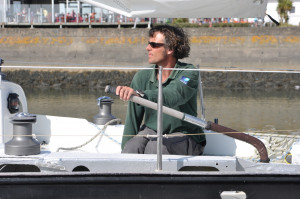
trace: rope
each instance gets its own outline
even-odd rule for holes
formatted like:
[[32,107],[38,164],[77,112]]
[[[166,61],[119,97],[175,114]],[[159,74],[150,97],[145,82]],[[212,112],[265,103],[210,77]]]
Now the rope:
[[[197,135],[214,135],[225,134],[223,135],[229,134],[244,133],[256,136],[261,136],[270,135],[269,131],[270,132],[273,132],[272,137],[278,137],[293,138],[300,139],[300,135],[299,134],[295,135],[291,134],[278,134],[273,131],[275,130],[264,130],[260,131],[249,131],[237,132],[239,131],[231,132],[226,132],[220,133],[212,131],[207,133],[193,133],[183,134],[192,136]],[[43,137],[48,136],[93,136],[95,135],[83,134],[78,134],[74,135],[68,134],[69,135],[59,134],[55,134],[51,135],[47,134],[37,134],[39,135],[33,134],[35,135],[16,135],[19,136],[25,136],[23,137],[30,136],[34,136],[38,137],[43,136]],[[145,135],[108,135],[104,133],[105,135],[109,136],[113,136],[132,137],[136,137],[134,136],[140,137],[147,136]],[[290,130],[276,130],[276,132],[300,132],[300,129],[292,129]],[[180,135],[172,134],[164,134],[169,137],[175,136],[179,136]],[[98,126],[93,123],[89,123],[95,126],[98,130],[101,130]],[[0,136],[12,136],[14,135],[10,135],[0,134]]]
[[[299,142],[300,142],[300,135],[288,135],[268,134],[264,134],[252,133],[252,135],[256,137],[262,141],[265,145],[268,153],[268,155],[272,163],[273,162],[286,163],[286,158],[290,152],[292,148],[294,143]],[[258,151],[255,151],[255,155],[251,157],[247,158],[257,162],[259,159],[259,155]]]
[[[288,135],[272,134],[266,133],[268,134],[258,133],[248,132],[248,134],[256,137],[261,140],[265,145],[271,162],[279,162],[283,163],[286,162],[285,158],[289,155],[292,148],[292,147],[295,142],[300,142],[300,135]],[[105,131],[108,125],[117,121],[120,121],[120,119],[115,119],[108,122],[104,125],[102,129],[101,129],[96,125],[92,123],[91,124],[95,126],[99,129],[99,132],[86,142],[78,146],[65,148],[63,147],[58,148],[57,151],[62,150],[74,150],[82,147],[86,145],[96,138],[98,136],[101,134],[107,137],[112,141],[120,145],[121,143],[111,137],[112,136],[129,136],[134,137],[136,136],[151,137],[156,135],[109,135],[105,133]],[[258,151],[255,151],[255,155],[251,157],[247,157],[247,159],[254,161],[259,161],[260,157]],[[179,135],[165,134],[164,137],[182,136],[183,135]],[[219,133],[215,133],[209,132],[211,133],[201,133],[204,134],[221,134]],[[199,133],[197,134],[184,134],[187,135],[199,135]],[[238,133],[236,132],[226,132],[229,133]],[[99,142],[97,145],[98,146]]]
[[[90,67],[84,66],[85,67],[79,66],[0,66],[3,68],[13,68],[42,69],[72,69],[79,70],[77,69],[84,70],[143,70],[147,69],[147,70],[152,69],[154,68],[151,68],[143,66],[137,66],[133,67],[131,66],[127,67],[121,66],[108,65],[105,65],[101,66],[88,66]],[[226,68],[224,69],[203,68],[199,69],[185,69],[183,70],[196,71],[219,72],[247,72],[268,73],[300,73],[300,70],[293,69],[287,70],[273,70],[253,69],[230,69]],[[168,68],[162,69],[164,70],[181,70],[183,69]]]
[[[128,66],[114,65],[103,65],[87,64],[79,64],[71,63],[73,64],[68,63],[64,63],[50,62],[52,63],[46,62],[27,62],[21,61],[23,62],[17,61],[9,61],[5,60],[5,63],[16,63],[20,65],[25,64],[27,66],[31,65],[36,66],[42,65],[51,66],[62,66],[60,67],[67,66],[82,66],[86,68],[87,66],[104,67],[132,67],[132,66]],[[142,68],[146,66],[134,66],[135,67],[140,67]],[[9,66],[3,66],[6,67],[11,67]],[[11,66],[13,66],[12,64]]]
[[121,120],[119,119],[114,119],[112,120],[111,120],[105,124],[101,130],[99,130],[99,132],[89,140],[86,142],[78,146],[72,147],[62,147],[58,148],[56,152],[58,152],[60,150],[73,150],[78,149],[86,145],[92,141],[99,135],[102,133],[103,133],[103,135],[109,136],[108,135],[104,133],[107,127],[109,125],[115,122],[121,122]]
[[[265,145],[268,152],[269,157],[271,160],[271,162],[275,162],[286,163],[286,157],[289,155],[294,143],[300,142],[300,134],[299,136],[300,129],[296,129],[292,130],[274,130],[262,131],[240,132],[231,132],[221,133],[213,132],[189,134],[184,135],[213,135],[239,133],[245,133],[255,137],[261,140]],[[88,144],[100,135],[105,136],[116,144],[120,145],[121,143],[116,140],[111,136],[134,137],[154,137],[157,135],[108,135],[105,131],[107,126],[115,122],[120,122],[120,119],[115,119],[108,122],[104,125],[102,129],[98,126],[90,122],[90,124],[96,127],[99,131],[97,134],[93,135],[93,137],[84,143],[78,146],[70,147],[58,147],[57,152],[61,150],[73,150],[78,149]],[[255,155],[248,157],[240,157],[245,158],[254,161],[259,161],[260,157],[258,151],[255,150]],[[183,136],[177,134],[164,134],[163,137],[167,137]],[[83,135],[50,135],[53,136],[89,136],[85,134]],[[279,132],[283,132],[298,133],[296,134],[276,134]],[[51,136],[49,135],[32,135],[35,136]],[[20,136],[32,136],[30,135],[17,135]],[[98,147],[100,140],[99,141],[96,147]],[[7,134],[2,136],[8,136]]]
[[[100,131],[102,131],[103,136],[104,135],[112,141],[119,145],[121,145],[121,143],[111,137],[112,136],[121,136],[119,135],[109,135],[105,133],[105,129],[104,131],[101,129],[99,129],[101,128],[93,123],[89,123],[94,126]],[[118,121],[121,122],[121,120],[119,119],[113,119]],[[98,147],[99,142],[97,145]],[[104,125],[103,129],[105,127]]]
[[136,67],[124,67],[106,66],[102,66],[96,67],[98,66],[93,67],[89,67],[71,66],[0,66],[3,68],[17,68],[34,69],[64,69],[87,70],[143,70],[147,69],[147,70],[152,69],[154,68],[148,68],[142,67],[144,68]]

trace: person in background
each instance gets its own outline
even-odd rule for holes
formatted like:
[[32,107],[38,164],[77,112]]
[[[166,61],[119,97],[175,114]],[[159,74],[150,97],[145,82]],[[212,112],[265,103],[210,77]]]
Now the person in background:
[[93,13],[90,13],[90,22],[96,22],[95,17],[96,13],[95,12],[91,12]]
[[23,23],[21,22],[28,22],[26,21],[27,19],[27,11],[25,7],[24,7],[21,12],[18,13],[19,22]]
[[34,20],[33,18],[34,22],[41,22],[42,21],[42,17],[39,7],[38,9],[37,7],[36,12],[34,15]]
[[43,22],[49,22],[48,19],[48,14],[49,16],[48,11],[47,9],[43,9]]
[[[155,26],[149,30],[149,40],[146,49],[148,52],[148,62],[153,65],[153,70],[142,70],[136,73],[131,83],[130,87],[124,86],[117,86],[116,93],[123,100],[128,101],[132,95],[139,96],[156,103],[158,99],[158,67],[161,66],[165,69],[177,69],[175,70],[163,70],[162,75],[163,99],[163,105],[188,114],[193,116],[197,116],[197,93],[199,73],[194,70],[177,70],[180,69],[196,69],[193,65],[181,62],[178,60],[189,56],[190,49],[189,40],[183,29],[167,25]],[[145,135],[157,135],[157,111],[137,104],[129,101],[122,141],[122,153],[140,153],[155,154],[157,149],[157,138],[150,138]],[[163,134],[170,134],[168,138],[163,138],[162,154],[189,155],[202,155],[206,142],[205,136],[202,128],[192,124],[164,114],[163,117]],[[197,134],[195,135],[185,135],[187,134]]]
[[72,10],[70,21],[72,22],[76,22],[76,14],[74,10]]

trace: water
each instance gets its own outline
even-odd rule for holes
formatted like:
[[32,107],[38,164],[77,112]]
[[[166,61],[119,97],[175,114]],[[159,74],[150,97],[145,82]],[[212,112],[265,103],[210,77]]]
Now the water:
[[[217,89],[213,90],[204,90],[204,104],[206,108],[206,121],[213,121],[214,118],[218,118],[220,124],[241,131],[252,129],[260,130],[268,128],[274,128],[278,130],[283,130],[300,129],[300,90],[270,90],[266,91],[260,90],[230,90],[226,89],[220,90]],[[25,92],[28,100],[28,109],[30,113],[72,117],[85,118],[89,121],[93,121],[93,116],[98,113],[98,108],[96,99],[101,96],[107,95],[103,91],[83,89],[41,89],[25,88]],[[121,119],[124,124],[125,118],[127,107],[127,103],[120,100],[117,97],[111,96],[114,100],[112,111],[113,115]]]

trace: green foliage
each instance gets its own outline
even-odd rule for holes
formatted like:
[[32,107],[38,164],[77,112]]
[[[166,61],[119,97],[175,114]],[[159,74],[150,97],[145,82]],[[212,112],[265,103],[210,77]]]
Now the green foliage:
[[[195,23],[181,22],[176,21],[175,23],[173,20],[173,23],[168,23],[169,25],[176,26],[184,28],[209,28],[209,24],[208,23],[202,24],[200,25]],[[249,27],[253,24],[249,23],[212,23],[212,27]],[[154,26],[157,24],[153,24]]]
[[212,27],[250,27],[251,25],[251,23],[216,23],[212,24]]
[[290,12],[293,6],[293,2],[290,0],[278,0],[278,2],[277,11],[281,19],[280,20],[282,25],[284,19],[285,24],[286,22],[287,24],[289,19],[288,12],[289,10]]
[[192,28],[199,27],[199,25],[198,24],[188,23],[181,23],[175,22],[174,24],[174,22],[169,25],[171,25],[180,27],[184,28],[187,27]]
[[189,19],[187,18],[175,18],[173,21],[173,23],[188,23],[189,21]]

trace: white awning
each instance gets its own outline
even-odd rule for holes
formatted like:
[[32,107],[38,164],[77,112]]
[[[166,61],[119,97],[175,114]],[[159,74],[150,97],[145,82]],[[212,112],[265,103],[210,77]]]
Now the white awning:
[[115,12],[128,17],[137,17],[168,18],[217,18],[221,17],[238,18],[264,18],[267,4],[267,0],[80,0],[80,1]]

